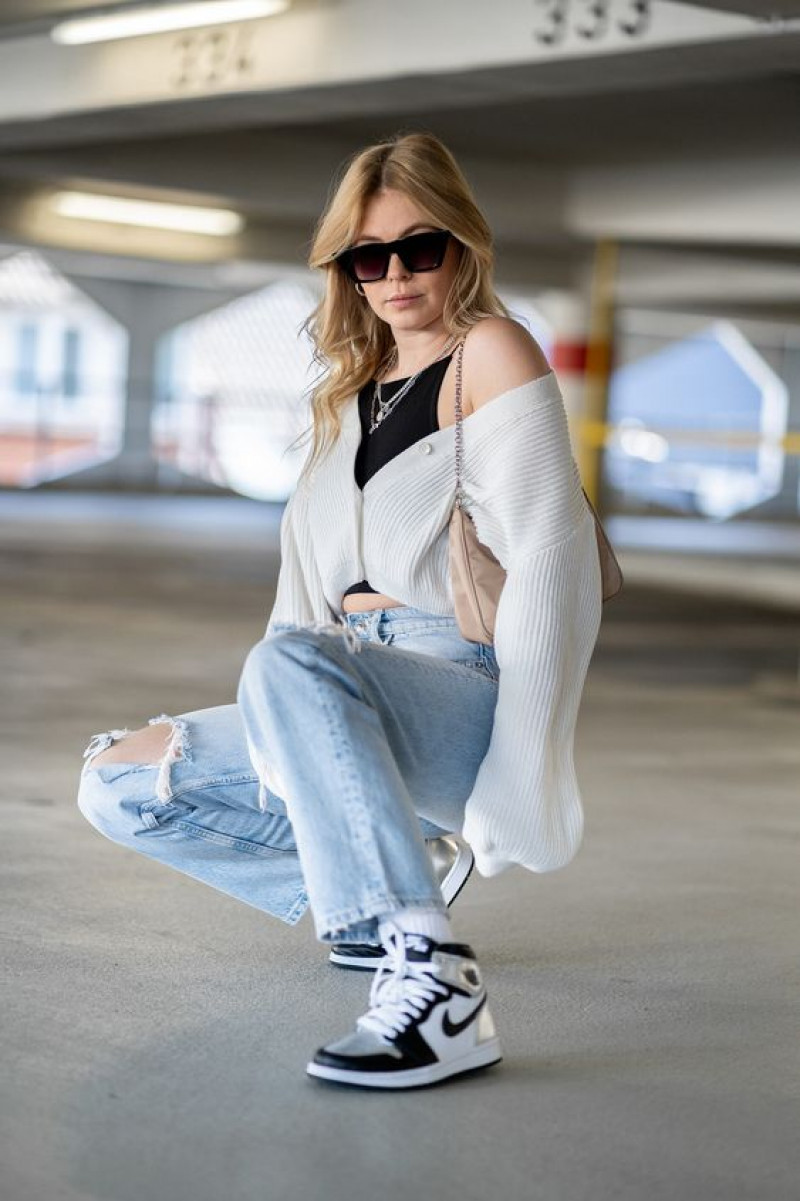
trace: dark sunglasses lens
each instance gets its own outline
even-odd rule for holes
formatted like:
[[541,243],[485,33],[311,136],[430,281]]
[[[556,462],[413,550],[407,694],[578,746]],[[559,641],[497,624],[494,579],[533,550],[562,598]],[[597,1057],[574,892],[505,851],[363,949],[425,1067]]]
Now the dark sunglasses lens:
[[[438,269],[442,264],[449,235],[448,231],[433,231],[410,236],[401,240],[397,245],[400,250],[400,256],[407,269],[412,272],[423,272]],[[392,250],[379,243],[369,243],[349,249],[346,260],[351,275],[359,282],[374,282],[386,276]]]
[[448,236],[446,232],[438,231],[414,235],[404,240],[402,259],[409,271],[416,272],[423,272],[437,269],[442,265]]
[[361,247],[354,248],[351,252],[351,259],[352,267],[357,279],[361,282],[377,281],[385,275],[388,266],[389,256],[381,246],[374,244],[368,244]]

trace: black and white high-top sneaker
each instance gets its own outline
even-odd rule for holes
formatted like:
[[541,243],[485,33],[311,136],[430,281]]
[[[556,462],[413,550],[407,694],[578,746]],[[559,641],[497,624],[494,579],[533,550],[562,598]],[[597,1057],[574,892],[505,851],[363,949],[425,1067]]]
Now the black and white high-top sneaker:
[[495,1064],[502,1059],[502,1050],[488,1006],[486,992],[473,950],[465,943],[438,943],[426,936],[405,932],[389,920],[386,953],[371,984],[369,1011],[357,1019],[355,1032],[320,1048],[307,1066],[307,1074],[334,1082],[372,1088],[394,1089],[431,1085],[452,1076]]
[[[451,906],[466,883],[474,867],[474,856],[469,845],[454,835],[450,834],[425,840],[446,906]],[[384,957],[384,949],[380,943],[333,943],[329,955],[330,962],[337,966],[350,969],[376,971]]]

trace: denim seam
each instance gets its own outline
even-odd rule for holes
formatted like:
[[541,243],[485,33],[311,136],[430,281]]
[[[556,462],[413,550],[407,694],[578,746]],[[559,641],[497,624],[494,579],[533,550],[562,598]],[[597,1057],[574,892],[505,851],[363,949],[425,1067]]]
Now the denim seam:
[[[427,654],[417,650],[397,644],[388,644],[386,649],[394,649],[403,653],[417,656],[418,660],[417,666],[419,670],[438,671],[444,666],[450,665],[455,668],[467,667],[479,661],[472,659],[457,660],[444,656]],[[484,674],[483,677],[495,683],[500,682],[493,677]],[[467,678],[458,673],[456,677],[463,680]],[[482,674],[479,670],[476,674]]]
[[214,843],[238,850],[244,853],[256,855],[285,854],[297,854],[296,848],[281,848],[272,846],[267,843],[259,843],[227,834],[221,831],[212,831],[182,818],[170,820],[168,827],[162,827],[158,823],[154,826],[135,832],[137,835],[149,833],[151,829],[178,829],[197,839]]
[[[258,782],[258,776],[253,773],[240,773],[227,776],[216,776],[186,781],[170,792],[170,796],[163,798],[156,796],[150,803],[168,806],[185,794],[203,791],[224,785],[252,784]],[[115,761],[111,766],[120,769],[124,769],[124,774],[129,774],[133,772],[160,771],[160,765],[135,762],[129,764]]]
[[[341,726],[337,728],[334,718],[334,707],[324,702],[321,674],[313,671],[311,677],[321,708],[324,713],[333,745],[336,760],[343,764],[347,773],[347,784],[343,791],[344,808],[352,820],[353,844],[357,848],[371,878],[375,869],[375,857],[369,854],[369,848],[358,833],[360,822],[369,817],[369,808],[363,798],[358,797],[358,777],[352,761],[347,758],[347,739]],[[346,669],[348,664],[342,662],[333,646],[329,645],[327,649],[330,656],[340,669]],[[360,680],[355,679],[359,692],[363,698],[363,690]]]
[[439,623],[423,623],[410,620],[404,621],[391,622],[381,631],[383,635],[393,635],[397,637],[410,636],[432,632],[445,632],[453,628],[453,623],[448,620],[444,619]]
[[[252,773],[243,773],[227,776],[216,776],[186,781],[173,790],[168,798],[155,797],[152,802],[168,806],[185,794],[208,790],[220,786],[258,783],[258,777]],[[100,776],[105,766],[115,771],[115,780],[123,775],[136,774],[147,772],[159,772],[160,764],[151,764],[135,761],[128,762],[115,760],[111,763],[101,765],[97,768],[92,768],[92,773]],[[87,765],[84,765],[83,774],[87,774]]]
[[284,911],[284,920],[292,924],[304,915],[309,906],[309,900],[306,888],[302,887],[298,892],[296,900],[289,910]]
[[183,782],[172,792],[172,799],[177,799],[185,793],[208,790],[221,785],[254,784],[260,780],[256,773],[239,773],[226,776],[216,776]]
[[498,682],[493,675],[489,666],[484,658],[470,660],[453,660],[457,665],[464,666],[474,671],[488,680],[494,683]]

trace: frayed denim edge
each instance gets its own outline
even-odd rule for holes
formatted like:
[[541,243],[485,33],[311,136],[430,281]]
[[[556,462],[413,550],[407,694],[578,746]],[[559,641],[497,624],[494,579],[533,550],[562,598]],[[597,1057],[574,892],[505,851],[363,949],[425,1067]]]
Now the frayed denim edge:
[[[163,714],[148,720],[148,725],[169,724],[172,728],[170,739],[161,761],[156,765],[159,769],[155,789],[157,799],[167,803],[172,799],[171,774],[171,765],[180,759],[192,762],[192,751],[186,720]],[[85,774],[96,756],[116,742],[133,732],[127,728],[106,731],[93,735],[83,754],[85,762],[83,769]],[[143,768],[149,764],[143,763]]]

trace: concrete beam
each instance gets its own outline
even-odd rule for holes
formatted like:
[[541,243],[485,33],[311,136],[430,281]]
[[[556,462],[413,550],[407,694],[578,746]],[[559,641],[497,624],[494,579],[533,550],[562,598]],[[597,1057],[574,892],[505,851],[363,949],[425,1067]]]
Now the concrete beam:
[[[558,6],[532,6],[528,0],[494,0],[490,12],[482,1],[376,0],[297,0],[286,13],[262,20],[84,46],[59,46],[47,37],[16,38],[0,44],[0,108],[4,145],[24,144],[32,129],[52,138],[52,124],[62,117],[121,113],[129,133],[141,128],[148,110],[157,111],[161,132],[168,128],[169,109],[180,111],[185,126],[187,110],[198,106],[203,127],[209,126],[208,100],[221,115],[226,97],[239,101],[257,96],[260,121],[333,118],[380,105],[407,111],[479,100],[481,92],[495,100],[514,95],[572,91],[578,78],[588,90],[624,84],[652,86],[660,71],[679,80],[688,47],[704,51],[706,79],[714,75],[713,47],[729,43],[767,42],[769,31],[751,17],[702,10],[668,0],[654,0],[644,16],[633,0],[611,0],[601,20],[588,7],[568,6],[563,21],[553,18]],[[92,121],[102,137],[111,131]]]
[[564,226],[578,238],[615,238],[619,240],[775,247],[800,247],[800,162],[797,157],[749,154],[725,160],[706,157],[695,161],[583,167],[572,171]]
[[775,261],[766,256],[708,252],[691,247],[674,249],[625,245],[621,247],[617,288],[617,303],[631,307],[659,305],[676,309],[705,307],[710,311],[719,311],[719,306],[744,305],[753,310],[780,308],[784,312],[800,313],[800,256],[789,256],[786,261]]

